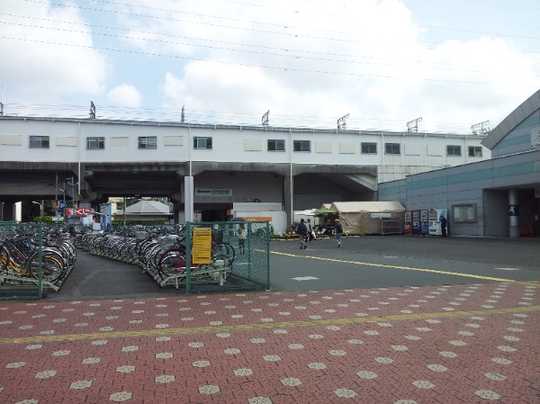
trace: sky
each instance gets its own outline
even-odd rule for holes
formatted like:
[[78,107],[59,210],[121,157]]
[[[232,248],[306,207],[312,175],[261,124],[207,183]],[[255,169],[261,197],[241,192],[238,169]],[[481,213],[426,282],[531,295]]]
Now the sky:
[[536,0],[509,1],[505,0],[337,0],[331,1],[309,0],[0,0],[0,101],[5,103],[5,114],[72,116],[87,116],[90,99],[96,104],[98,118],[179,120],[182,106],[187,120],[193,122],[259,124],[262,114],[270,109],[270,126],[336,127],[336,119],[348,113],[347,128],[406,130],[406,122],[422,116],[420,130],[470,134],[472,124],[488,120],[493,127],[540,87],[540,3]]

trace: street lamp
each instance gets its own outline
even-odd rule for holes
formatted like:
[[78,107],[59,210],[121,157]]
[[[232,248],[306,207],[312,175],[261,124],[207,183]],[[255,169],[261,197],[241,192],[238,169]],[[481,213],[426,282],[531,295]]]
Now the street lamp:
[[75,207],[75,186],[78,185],[78,180],[77,182],[73,176],[72,177],[65,179],[65,184],[64,188],[67,188],[67,186],[71,187],[71,200],[74,207]]
[[44,201],[41,202],[41,203],[37,201],[32,201],[32,204],[38,205],[40,208],[40,216],[44,216]]

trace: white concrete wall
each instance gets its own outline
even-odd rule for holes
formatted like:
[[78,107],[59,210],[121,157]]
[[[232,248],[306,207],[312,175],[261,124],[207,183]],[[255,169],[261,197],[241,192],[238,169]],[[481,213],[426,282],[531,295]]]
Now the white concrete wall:
[[[396,133],[384,132],[324,133],[318,132],[292,133],[288,131],[260,131],[247,128],[222,129],[204,128],[191,128],[191,136],[208,136],[213,138],[213,150],[193,150],[188,128],[171,126],[84,122],[70,122],[27,120],[0,119],[0,161],[54,162],[144,162],[152,161],[181,162],[189,160],[189,156],[196,161],[285,163],[292,161],[296,164],[342,165],[368,165],[379,166],[379,182],[387,181],[423,171],[481,160],[468,157],[468,145],[479,145],[482,139],[477,136]],[[29,149],[29,135],[50,136],[50,149]],[[157,136],[157,150],[138,150],[138,136]],[[86,139],[90,136],[105,136],[105,150],[86,150]],[[286,152],[268,152],[267,139],[285,139]],[[293,140],[311,140],[311,152],[291,152]],[[388,142],[401,144],[401,155],[396,156],[384,154],[384,144]],[[361,154],[361,142],[377,142],[377,154]],[[463,154],[459,157],[447,157],[446,145],[461,145]],[[490,151],[484,147],[482,160],[490,157]]]

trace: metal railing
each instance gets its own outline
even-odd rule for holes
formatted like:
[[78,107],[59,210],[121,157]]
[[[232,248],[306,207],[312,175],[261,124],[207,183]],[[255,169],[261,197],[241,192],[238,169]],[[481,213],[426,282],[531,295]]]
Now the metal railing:
[[0,299],[41,299],[44,295],[44,259],[43,248],[45,241],[45,225],[41,223],[29,225],[24,225],[13,222],[0,222]]
[[186,293],[205,291],[252,290],[270,289],[270,251],[271,229],[268,222],[229,221],[223,222],[188,223],[181,226],[142,226],[138,225],[117,227],[110,233],[88,233],[78,236],[76,240],[77,247],[91,254],[139,266],[143,272],[149,275],[161,287],[172,286],[177,289],[184,288]]
[[[226,289],[264,289],[269,290],[271,285],[270,272],[270,249],[271,231],[269,222],[257,222],[230,221],[226,222],[185,223],[186,250],[186,274],[185,278],[186,294],[200,290],[207,290],[209,281],[213,281]],[[207,239],[200,241],[200,229],[206,229],[203,235]]]

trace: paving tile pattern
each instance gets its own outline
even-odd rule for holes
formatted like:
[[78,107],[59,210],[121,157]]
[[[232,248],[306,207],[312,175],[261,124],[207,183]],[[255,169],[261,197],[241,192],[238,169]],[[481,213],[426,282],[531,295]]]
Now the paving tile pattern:
[[[24,303],[0,303],[0,402],[5,403],[180,403],[327,403],[350,402],[383,403],[476,403],[493,401],[504,403],[540,403],[540,302],[538,284],[485,283],[458,286],[312,291],[304,293],[254,293],[160,298]],[[75,341],[47,340],[51,335],[60,338],[74,334],[87,334],[83,339]],[[354,325],[340,320],[349,318],[368,318],[374,321]],[[491,310],[514,308],[513,312],[493,314]],[[414,317],[425,313],[446,313],[442,316]],[[179,328],[194,331],[190,334],[173,332]],[[298,325],[297,321],[310,321],[313,325]],[[469,315],[462,311],[483,311]]]

